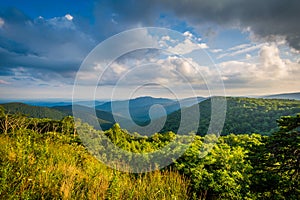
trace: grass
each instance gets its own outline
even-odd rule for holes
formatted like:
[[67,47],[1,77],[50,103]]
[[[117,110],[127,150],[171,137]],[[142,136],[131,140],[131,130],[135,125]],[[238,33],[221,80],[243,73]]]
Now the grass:
[[0,134],[0,199],[187,199],[189,196],[189,180],[185,177],[176,172],[168,170],[164,171],[158,171],[142,174],[137,174],[123,173],[109,168],[90,155],[84,147],[76,143],[72,142],[72,137],[54,132],[39,134],[33,131],[25,129],[22,129],[6,135]]

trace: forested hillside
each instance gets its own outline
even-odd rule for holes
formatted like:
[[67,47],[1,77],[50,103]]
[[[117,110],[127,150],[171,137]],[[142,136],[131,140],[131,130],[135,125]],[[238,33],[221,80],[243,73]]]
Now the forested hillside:
[[60,111],[68,115],[72,116],[73,114],[73,109],[74,109],[76,113],[76,117],[81,119],[82,121],[87,123],[97,128],[99,124],[101,128],[101,130],[107,130],[109,129],[117,122],[123,125],[125,128],[128,123],[129,120],[118,115],[117,114],[113,115],[112,113],[105,111],[99,110],[84,106],[78,105],[73,105],[75,106],[69,105],[71,106],[57,106],[52,108]]
[[22,103],[6,103],[4,104],[0,104],[6,111],[7,112],[13,114],[19,113],[27,115],[30,117],[39,118],[45,118],[56,119],[54,120],[60,119],[68,115],[63,112],[61,112],[57,110],[51,108],[38,106],[33,106]]
[[[222,135],[227,135],[231,133],[238,134],[253,133],[257,133],[261,134],[266,135],[270,134],[275,131],[278,130],[276,122],[276,119],[280,118],[280,116],[290,115],[294,115],[300,112],[300,101],[296,100],[270,99],[247,98],[237,97],[226,97],[227,104],[226,117]],[[211,99],[208,99],[190,108],[183,108],[189,110],[190,114],[187,120],[193,122],[194,115],[193,110],[198,110],[194,108],[198,106],[200,110],[200,117],[199,128],[196,132],[200,135],[205,135],[207,132],[208,126],[210,122],[211,112]],[[165,132],[170,131],[176,132],[180,124],[181,110],[175,112],[168,115],[166,123],[164,127],[161,132]],[[183,129],[189,130],[189,127],[183,127]],[[215,98],[225,98],[223,97],[212,97]]]

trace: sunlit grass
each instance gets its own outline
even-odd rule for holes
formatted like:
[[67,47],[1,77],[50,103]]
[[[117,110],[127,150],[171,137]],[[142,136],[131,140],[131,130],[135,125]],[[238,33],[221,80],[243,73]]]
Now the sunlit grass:
[[138,174],[122,173],[109,168],[90,155],[83,146],[71,142],[71,137],[54,132],[42,134],[38,134],[30,130],[19,130],[12,134],[8,135],[0,135],[0,199],[187,199],[189,181],[177,172],[167,171],[156,171],[144,174]]

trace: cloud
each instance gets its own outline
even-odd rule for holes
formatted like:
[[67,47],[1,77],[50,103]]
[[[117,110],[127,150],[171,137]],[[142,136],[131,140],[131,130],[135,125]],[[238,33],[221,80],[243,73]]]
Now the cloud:
[[204,82],[203,81],[203,76],[207,77],[211,75],[210,71],[209,71],[208,67],[202,66],[201,66],[197,63],[191,58],[180,58],[176,56],[169,56],[165,59],[159,60],[158,63],[163,67],[161,68],[166,68],[172,72],[172,77],[177,80],[171,80],[171,83],[178,82],[182,82],[180,83],[187,81],[192,84],[196,84]]
[[188,31],[187,31],[183,33],[183,35],[191,39],[192,37],[193,39],[193,34]]
[[223,62],[218,65],[221,71],[222,76],[225,83],[229,87],[238,87],[242,88],[245,87],[262,88],[267,86],[270,87],[274,87],[277,85],[284,84],[281,82],[286,82],[292,80],[296,81],[300,73],[300,64],[296,62],[292,62],[291,60],[281,58],[278,47],[274,44],[264,44],[260,49],[258,53],[257,62],[236,61],[234,60]]
[[2,84],[7,85],[11,83],[4,80],[1,80],[0,78],[0,84]]
[[176,54],[182,55],[190,53],[195,50],[202,49],[207,49],[208,47],[208,45],[204,43],[196,43],[189,39],[185,39],[182,43],[180,43],[173,47],[171,45],[168,49],[168,51],[169,51]]
[[168,52],[161,50],[141,49],[126,54],[120,57],[108,66],[106,67],[105,63],[100,61],[94,64],[90,70],[82,71],[78,74],[78,77],[81,81],[82,85],[89,85],[98,82],[98,86],[114,86],[118,85],[118,87],[139,86],[147,84],[160,84],[170,86],[182,86],[188,84],[203,84],[203,76],[208,76],[210,72],[208,67],[200,66],[191,58],[182,58],[178,56],[168,54]]
[[243,54],[250,52],[252,52],[261,48],[261,47],[265,45],[265,43],[261,43],[263,44],[253,45],[249,44],[245,44],[234,47],[231,48],[226,51],[226,53],[220,55],[216,58],[218,59],[222,58],[226,56],[227,57],[233,57],[238,55]]
[[67,20],[72,21],[73,20],[73,16],[69,14],[66,14],[65,17]]
[[171,13],[180,18],[188,21],[190,24],[197,25],[209,22],[222,25],[223,26],[238,27],[244,30],[252,30],[258,37],[270,38],[275,35],[284,36],[290,46],[296,49],[300,50],[300,28],[299,24],[300,12],[300,1],[296,0],[283,1],[281,0],[254,0],[250,1],[238,0],[192,0],[188,1],[184,0],[178,0],[175,4],[173,0],[136,0],[134,1],[117,1],[119,2],[111,1],[107,2],[111,9],[116,13],[121,16],[123,21],[141,22],[145,25],[154,25],[154,20],[158,18],[159,14],[158,11],[165,13]]
[[236,46],[235,46],[228,49],[228,51],[237,51],[243,49],[245,49],[251,46],[251,44],[241,44]]
[[246,54],[245,58],[248,59],[250,59],[252,56],[250,54]]
[[261,67],[260,67],[265,73],[266,71],[267,76],[269,76],[273,78],[287,78],[288,76],[288,72],[291,64],[293,64],[288,60],[282,60],[279,54],[279,49],[274,44],[272,45],[266,45],[262,47],[259,53],[259,54],[261,61]]
[[223,52],[223,49],[210,49],[210,52],[214,53],[218,53]]
[[[0,12],[0,16],[3,21],[5,21],[5,26],[2,26],[0,33],[0,64],[1,70],[10,71],[19,67],[23,67],[30,73],[32,77],[44,79],[47,78],[55,78],[59,77],[62,82],[64,77],[68,78],[75,75],[75,73],[78,69],[81,62],[95,44],[92,38],[78,27],[69,13],[65,16],[46,19],[43,17],[32,19],[16,8],[11,8]],[[43,76],[39,74],[48,74]]]

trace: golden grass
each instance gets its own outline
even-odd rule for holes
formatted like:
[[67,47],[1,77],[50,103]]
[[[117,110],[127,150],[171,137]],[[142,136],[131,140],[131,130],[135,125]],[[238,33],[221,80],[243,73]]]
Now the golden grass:
[[86,151],[84,147],[70,142],[67,137],[58,133],[47,133],[42,136],[32,131],[26,130],[21,130],[11,135],[0,135],[0,199],[101,199],[187,199],[189,181],[177,172],[167,171],[162,172],[156,171],[144,174],[138,174],[122,173],[109,168],[97,160]]

